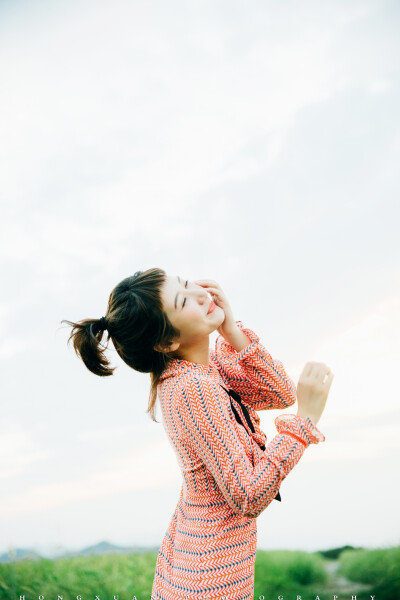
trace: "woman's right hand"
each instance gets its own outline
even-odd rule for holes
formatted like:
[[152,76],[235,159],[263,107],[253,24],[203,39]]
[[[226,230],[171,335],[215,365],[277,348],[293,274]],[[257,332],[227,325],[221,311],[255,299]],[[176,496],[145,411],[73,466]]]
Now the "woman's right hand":
[[314,424],[318,422],[325,407],[326,402],[331,384],[334,376],[329,367],[322,363],[312,362],[308,362],[303,369],[298,382],[297,391],[298,408],[297,415],[304,417],[310,417]]

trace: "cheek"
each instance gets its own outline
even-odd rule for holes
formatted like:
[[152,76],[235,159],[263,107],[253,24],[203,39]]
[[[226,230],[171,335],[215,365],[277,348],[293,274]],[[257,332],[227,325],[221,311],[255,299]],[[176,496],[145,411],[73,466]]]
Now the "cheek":
[[189,320],[193,322],[193,321],[197,321],[202,320],[203,315],[202,314],[200,310],[196,307],[197,308],[192,308],[188,317]]
[[204,321],[204,317],[203,314],[199,308],[195,307],[188,307],[188,309],[185,316],[185,322],[186,326],[190,329],[196,328],[197,327],[199,323]]

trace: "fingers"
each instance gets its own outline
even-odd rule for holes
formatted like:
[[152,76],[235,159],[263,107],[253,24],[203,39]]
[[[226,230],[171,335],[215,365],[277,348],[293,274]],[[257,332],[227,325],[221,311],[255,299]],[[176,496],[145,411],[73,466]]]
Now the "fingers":
[[308,377],[311,373],[312,369],[314,363],[310,362],[307,362],[303,370],[303,375]]
[[316,363],[312,362],[307,362],[303,369],[302,373],[301,374],[301,378],[309,378],[312,374],[313,368]]
[[219,290],[220,288],[220,287],[218,283],[214,280],[210,280],[203,279],[199,280],[196,280],[193,282],[203,287],[209,287],[209,286],[218,288]]
[[331,370],[326,364],[312,361],[308,361],[304,367],[301,377],[304,378],[310,378],[315,380],[319,383],[321,383],[327,386],[331,385],[334,375]]
[[215,296],[222,301],[224,299],[223,292],[221,288],[218,283],[214,280],[195,280],[194,283],[199,285],[205,289],[210,294]]
[[208,286],[204,288],[209,292],[213,294],[213,293],[218,295],[222,295],[222,290],[218,288],[209,286]]
[[328,369],[323,363],[314,363],[312,370],[312,374],[315,379],[319,382],[321,382],[325,376],[326,373]]
[[319,363],[319,370],[317,375],[316,376],[317,380],[322,384],[326,385],[327,380],[330,376],[330,381],[332,380],[333,376],[333,374],[328,366],[323,363]]
[[319,380],[322,384],[326,378],[330,373],[330,368],[325,365],[321,364],[320,367],[319,372],[317,376],[318,382]]
[[206,289],[208,293],[216,299],[222,302],[223,300],[224,302],[224,296],[222,290],[219,289],[214,287],[208,287],[208,286],[204,289]]
[[331,372],[330,372],[327,377],[323,384],[324,384],[328,391],[330,389],[334,376],[335,375]]

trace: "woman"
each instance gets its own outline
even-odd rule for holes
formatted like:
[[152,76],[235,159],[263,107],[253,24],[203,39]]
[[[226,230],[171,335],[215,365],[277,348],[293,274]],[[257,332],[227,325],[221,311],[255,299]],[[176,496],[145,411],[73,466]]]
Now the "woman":
[[[254,332],[235,320],[227,298],[218,284],[211,280],[188,281],[156,268],[138,272],[119,283],[111,293],[105,318],[84,320],[78,323],[66,322],[73,327],[71,334],[75,350],[90,371],[102,377],[114,373],[100,343],[105,329],[120,357],[133,369],[152,374],[148,411],[155,420],[155,404],[158,393],[165,430],[176,454],[183,476],[179,500],[166,532],[158,555],[151,600],[251,600],[253,596],[256,547],[256,518],[275,499],[280,500],[279,489],[282,481],[297,463],[309,444],[324,441],[324,435],[315,427],[324,409],[333,376],[328,367],[320,363],[307,363],[300,378],[297,390],[298,415],[282,414],[274,419],[278,433],[265,448],[266,437],[260,428],[257,410],[283,409],[296,403],[296,389],[281,363],[271,357]],[[209,347],[209,334],[216,330],[220,333],[213,352]]]

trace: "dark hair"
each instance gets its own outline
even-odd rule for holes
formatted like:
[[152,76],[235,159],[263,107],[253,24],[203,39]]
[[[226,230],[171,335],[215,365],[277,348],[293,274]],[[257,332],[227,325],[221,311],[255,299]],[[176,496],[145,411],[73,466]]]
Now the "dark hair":
[[[122,280],[111,292],[105,317],[105,322],[101,319],[85,319],[76,323],[65,320],[61,321],[73,327],[67,343],[72,339],[75,351],[90,371],[99,376],[111,376],[116,367],[111,367],[108,359],[105,354],[110,338],[118,354],[127,365],[139,372],[150,373],[151,385],[147,412],[156,423],[155,408],[157,396],[157,387],[160,376],[170,360],[175,357],[174,353],[154,350],[155,346],[167,348],[174,338],[179,336],[180,331],[173,327],[163,309],[160,290],[166,279],[166,272],[159,268],[152,268],[145,271],[138,271],[133,275]],[[101,346],[105,324],[108,328],[107,346]]]

